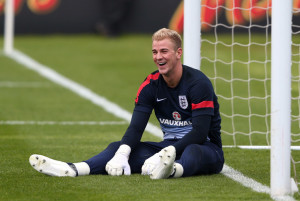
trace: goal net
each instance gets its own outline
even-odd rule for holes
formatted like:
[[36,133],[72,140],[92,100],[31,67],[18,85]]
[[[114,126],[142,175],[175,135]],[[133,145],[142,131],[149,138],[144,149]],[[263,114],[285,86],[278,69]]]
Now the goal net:
[[[201,15],[202,19],[201,26],[201,70],[206,73],[213,83],[221,105],[222,129],[222,136],[224,145],[230,145],[235,146],[246,145],[250,148],[268,148],[271,144],[271,36],[272,4],[271,0],[253,0],[249,1],[233,0],[214,0],[210,1],[202,1]],[[300,182],[300,158],[297,149],[300,144],[300,43],[300,6],[299,1],[294,1],[292,23],[292,39],[291,78],[292,82],[291,86],[291,141],[292,175],[296,181]]]
[[[292,145],[299,146],[300,142],[300,20],[296,21],[294,18],[292,25],[292,58],[291,63],[292,61],[291,78],[292,85],[291,96],[292,109],[291,116],[291,141]],[[291,158],[292,158],[293,173],[299,186],[300,180],[300,161],[299,150],[297,155],[292,149],[292,154]],[[298,3],[294,5],[293,14],[295,17],[300,16],[300,5],[299,1],[294,1]]]

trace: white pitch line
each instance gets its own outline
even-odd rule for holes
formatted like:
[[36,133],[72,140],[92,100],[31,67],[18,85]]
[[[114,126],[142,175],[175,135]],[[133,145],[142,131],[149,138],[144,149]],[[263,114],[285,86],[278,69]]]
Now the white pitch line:
[[255,191],[261,193],[265,193],[270,194],[270,192],[271,192],[269,187],[257,182],[254,180],[243,175],[243,174],[236,170],[226,165],[225,164],[221,173],[235,181],[239,182],[240,183],[244,186],[250,188]]
[[[227,145],[223,145],[223,148],[235,148],[246,149],[261,150],[270,150],[271,148],[271,146],[254,146],[250,145],[252,146],[245,145],[235,146]],[[291,148],[291,150],[300,150],[300,146],[290,146]]]
[[5,87],[10,88],[36,88],[45,87],[49,87],[52,85],[48,83],[38,82],[21,82],[5,81],[0,81],[0,87],[3,88]]
[[[230,167],[225,164],[221,173],[227,177],[239,183],[248,188],[250,188],[254,191],[260,193],[272,194],[271,193],[271,188],[258,182],[251,178],[247,177],[240,172]],[[296,200],[291,196],[287,195],[286,196],[274,197],[272,197],[273,200],[280,201],[292,201]]]
[[0,125],[121,125],[128,124],[128,122],[126,121],[0,121]]
[[[13,53],[6,55],[11,58],[17,62],[30,69],[37,72],[44,77],[72,91],[82,97],[88,100],[101,107],[108,112],[116,116],[129,122],[131,119],[131,113],[125,110],[116,104],[111,102],[105,98],[93,92],[89,89],[61,75],[55,71],[48,67],[37,62],[21,52],[15,50],[11,52]],[[245,180],[246,177],[241,173],[237,171],[226,165],[225,166],[223,172],[224,175],[238,182],[247,187],[252,189],[254,191],[258,192],[255,186],[265,186],[260,183],[250,178]],[[163,135],[161,129],[150,123],[147,124],[146,131],[147,131],[155,136],[162,138]],[[290,196],[283,197],[289,200],[295,200]],[[270,194],[270,190],[268,190],[263,192]],[[272,199],[277,200],[277,197]],[[248,182],[250,183],[243,183]]]
[[[130,122],[132,114],[122,108],[116,104],[97,94],[93,92],[89,89],[63,76],[58,73],[50,68],[44,65],[39,63],[21,52],[16,50],[11,52],[13,53],[6,55],[9,57],[28,68],[38,73],[42,76],[50,80],[55,83],[64,87],[72,91],[83,98],[84,98],[101,107],[108,112],[120,118]],[[162,138],[163,135],[161,130],[149,122],[146,127],[146,131],[147,131],[158,137]]]

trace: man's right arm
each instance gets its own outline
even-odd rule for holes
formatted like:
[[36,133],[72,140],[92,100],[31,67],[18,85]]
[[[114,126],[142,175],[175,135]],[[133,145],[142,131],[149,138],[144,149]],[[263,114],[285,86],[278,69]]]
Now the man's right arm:
[[151,113],[141,112],[143,111],[134,110],[130,124],[125,133],[121,141],[121,144],[125,144],[131,147],[131,149],[133,149],[137,146],[141,139],[143,133],[150,117]]
[[126,175],[130,175],[131,173],[131,169],[128,162],[131,151],[132,150],[137,146],[140,141],[145,128],[149,119],[151,113],[147,113],[135,110],[133,113],[132,117],[131,122],[126,132],[121,141],[121,144],[119,148],[116,152],[114,157],[106,164],[106,170],[108,174],[114,176],[118,176],[123,174]]

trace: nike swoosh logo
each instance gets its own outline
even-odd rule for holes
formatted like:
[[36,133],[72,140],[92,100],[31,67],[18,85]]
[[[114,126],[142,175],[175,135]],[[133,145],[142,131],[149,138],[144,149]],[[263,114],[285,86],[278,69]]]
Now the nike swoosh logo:
[[157,102],[160,102],[167,99],[167,98],[158,99],[157,97]]

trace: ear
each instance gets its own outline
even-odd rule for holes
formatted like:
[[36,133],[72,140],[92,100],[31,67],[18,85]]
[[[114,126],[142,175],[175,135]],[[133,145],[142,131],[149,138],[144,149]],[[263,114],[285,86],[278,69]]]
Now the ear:
[[176,55],[178,59],[180,59],[182,55],[183,51],[182,48],[178,48],[176,52]]

